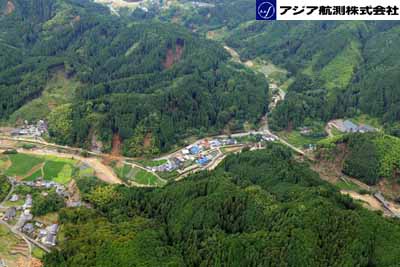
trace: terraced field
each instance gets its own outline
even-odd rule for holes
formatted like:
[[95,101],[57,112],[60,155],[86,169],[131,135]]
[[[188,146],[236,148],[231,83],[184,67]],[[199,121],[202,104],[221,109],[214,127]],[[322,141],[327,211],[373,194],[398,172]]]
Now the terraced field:
[[29,252],[27,245],[24,241],[18,238],[7,228],[4,225],[0,224],[0,258],[4,260],[8,267],[13,267],[22,266],[26,266],[28,260],[27,255]]

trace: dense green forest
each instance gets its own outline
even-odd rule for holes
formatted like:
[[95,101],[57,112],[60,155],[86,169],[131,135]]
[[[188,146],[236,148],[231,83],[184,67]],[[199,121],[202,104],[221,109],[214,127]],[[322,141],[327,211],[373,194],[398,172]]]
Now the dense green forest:
[[91,181],[80,181],[79,185],[85,193],[85,198],[91,202],[95,209],[63,209],[60,215],[65,238],[60,251],[56,250],[45,257],[45,266],[256,266],[397,266],[400,259],[400,223],[364,209],[358,204],[325,182],[304,163],[297,163],[287,148],[274,144],[263,150],[229,156],[217,170],[209,173],[205,172],[194,175],[181,182],[172,183],[161,189],[140,189],[121,186],[97,185]]
[[301,126],[306,118],[324,120],[346,116],[353,116],[364,113],[377,117],[389,125],[395,124],[400,118],[398,93],[400,89],[398,84],[400,55],[396,46],[399,36],[400,26],[398,22],[333,22],[286,22],[264,23],[255,22],[243,24],[231,31],[226,39],[227,43],[238,50],[243,58],[252,58],[259,57],[271,60],[289,70],[297,80],[290,86],[286,101],[280,104],[272,115],[271,126],[275,129],[289,128]]
[[[0,39],[0,43],[21,54],[12,55],[8,51],[1,55],[7,63],[0,67],[0,117],[4,119],[30,100],[40,95],[53,72],[63,71],[66,77],[73,77],[83,84],[75,93],[74,100],[69,104],[55,108],[49,116],[50,136],[55,142],[72,145],[91,146],[91,136],[96,135],[105,145],[105,150],[110,150],[113,135],[119,135],[123,142],[124,154],[132,156],[155,154],[167,150],[185,136],[217,132],[226,127],[232,130],[241,129],[244,123],[256,124],[259,118],[267,111],[268,97],[268,86],[264,77],[230,61],[228,54],[219,44],[204,39],[178,26],[156,22],[131,22],[112,16],[99,5],[91,4],[87,1],[28,1],[33,6],[26,6],[26,1],[14,1],[14,9],[10,14],[1,16],[1,29],[6,32],[15,31],[17,35],[5,34],[8,39]],[[19,9],[31,11],[20,13]],[[15,25],[10,29],[9,24]]]
[[344,151],[343,172],[364,182],[370,185],[375,185],[383,178],[396,181],[400,183],[400,177],[399,173],[400,167],[400,139],[396,137],[391,136],[380,133],[374,133],[360,134],[357,133],[353,134],[349,134],[331,141],[324,141],[319,148],[318,155],[323,159],[333,159],[343,153],[343,144],[344,146]]
[[[225,0],[205,0],[200,2],[203,3],[210,4],[207,6],[202,6],[197,8],[193,5],[193,1],[183,0],[178,2],[185,6],[185,8],[173,7],[159,13],[158,16],[160,20],[166,21],[170,21],[174,18],[177,19],[180,24],[188,28],[205,33],[206,31],[225,27],[229,30],[233,29],[238,26],[243,22],[250,20],[254,20],[255,15],[254,12],[254,1],[250,0],[237,0],[233,1]],[[135,17],[136,13],[131,16]]]
[[0,175],[0,202],[4,200],[10,191],[11,187],[11,185],[8,180],[7,177],[1,174]]
[[[303,126],[305,121],[313,120],[326,121],[333,118],[357,116],[361,113],[366,113],[381,120],[389,134],[400,136],[400,106],[398,78],[399,74],[399,53],[396,45],[399,41],[400,24],[398,22],[380,21],[362,22],[358,21],[282,22],[267,22],[254,21],[254,2],[246,0],[226,1],[206,0],[213,6],[204,6],[190,9],[189,1],[178,1],[187,5],[178,5],[158,14],[160,20],[173,20],[189,28],[210,36],[227,44],[239,52],[243,60],[259,58],[268,60],[287,69],[296,80],[290,87],[286,98],[272,114],[270,122],[271,128],[275,130],[290,129]],[[157,12],[153,12],[153,17],[157,16]]]

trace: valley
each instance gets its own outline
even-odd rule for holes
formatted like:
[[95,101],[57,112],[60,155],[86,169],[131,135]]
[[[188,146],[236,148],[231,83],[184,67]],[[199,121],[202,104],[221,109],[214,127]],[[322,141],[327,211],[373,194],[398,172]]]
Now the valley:
[[195,266],[328,266],[393,267],[400,263],[400,140],[398,84],[398,52],[395,48],[400,26],[397,22],[342,21],[290,22],[265,23],[254,20],[254,0],[163,1],[143,0],[0,0],[0,77],[0,266],[24,267]]

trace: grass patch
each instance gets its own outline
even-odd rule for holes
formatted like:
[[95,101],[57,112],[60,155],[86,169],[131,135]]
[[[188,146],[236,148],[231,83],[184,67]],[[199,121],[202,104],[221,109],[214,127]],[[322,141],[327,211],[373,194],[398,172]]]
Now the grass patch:
[[62,71],[54,74],[52,78],[48,81],[45,89],[40,97],[35,99],[23,106],[12,114],[9,119],[10,123],[14,123],[19,119],[31,121],[35,121],[41,119],[46,118],[52,109],[60,105],[65,104],[71,101],[73,97],[75,90],[80,86],[79,82],[73,79],[67,79]]
[[222,41],[229,36],[229,32],[226,26],[222,28],[218,29],[207,32],[207,39],[218,41]]
[[79,171],[79,176],[82,177],[87,177],[94,176],[95,174],[95,173],[94,169],[87,167],[89,168],[81,169]]
[[0,157],[0,171],[3,171],[7,169],[8,163],[8,158],[6,157]]
[[349,190],[358,192],[360,189],[360,187],[354,183],[350,181],[346,182],[342,180],[339,180],[335,185],[341,190]]
[[280,89],[281,89],[285,92],[287,92],[289,87],[292,85],[295,80],[294,78],[290,78],[284,82],[281,86]]
[[66,161],[62,160],[54,161],[56,160],[49,160],[51,161],[46,161],[45,165],[43,169],[44,177],[44,179],[50,181],[54,181],[61,184],[66,184],[72,179],[73,171],[73,165],[69,163],[69,160]]
[[62,169],[58,174],[54,181],[61,184],[66,184],[70,181],[72,177],[73,167],[69,164],[65,164]]
[[332,127],[331,132],[334,136],[339,136],[344,134],[336,128],[334,127]]
[[301,135],[299,131],[293,131],[289,132],[281,131],[283,132],[279,132],[278,135],[283,138],[288,142],[296,147],[300,148],[304,148],[306,146],[310,144],[316,144],[323,139],[325,138],[321,137],[317,137],[319,138],[314,137],[310,137],[302,135]]
[[36,246],[33,246],[32,252],[32,256],[38,259],[42,259],[46,253],[46,252]]
[[[30,181],[35,181],[38,177],[42,177],[47,181],[53,180],[56,182],[64,184],[68,183],[71,179],[74,171],[74,167],[77,162],[76,160],[70,159],[59,158],[52,156],[48,156],[42,157],[25,154],[13,154],[8,156],[11,162],[11,166],[4,173],[9,176],[17,176],[22,177],[30,175],[23,180]],[[44,164],[43,168],[37,169],[33,169],[40,167],[39,163],[40,164]],[[29,173],[33,171],[33,173]]]
[[149,172],[140,169],[135,176],[134,181],[140,184],[149,185],[162,185],[162,182],[156,176]]
[[51,212],[53,213],[49,213],[42,216],[35,217],[35,219],[39,221],[48,225],[56,223],[58,223],[59,219],[59,216],[57,212]]
[[160,186],[164,184],[159,178],[150,172],[147,171],[140,168],[130,166],[125,164],[124,166],[117,168],[119,167],[114,167],[114,170],[118,177],[124,181],[128,183],[132,182],[132,181],[137,183],[139,184],[156,186]]
[[357,124],[364,124],[369,125],[375,128],[379,129],[383,129],[383,128],[382,124],[378,118],[375,118],[365,114],[364,114],[353,118],[351,118],[351,122],[352,121]]
[[360,44],[355,42],[351,42],[349,46],[347,47],[338,55],[326,66],[325,66],[321,72],[322,79],[326,81],[326,87],[331,90],[335,88],[344,88],[348,85],[351,80],[359,62],[361,59],[360,48]]
[[48,161],[61,162],[66,164],[70,164],[75,165],[78,161],[74,159],[66,158],[62,158],[54,156],[45,156],[44,158]]
[[167,172],[158,172],[157,174],[163,179],[167,180],[171,180],[176,179],[179,175],[178,171],[174,170],[175,171]]
[[130,173],[132,169],[130,165],[127,165],[125,164],[121,167],[114,167],[114,170],[117,175],[120,179],[127,180],[129,180],[131,175],[130,174]]
[[19,200],[15,202],[7,201],[3,204],[6,207],[11,207],[22,206],[25,202],[24,198],[22,198],[21,195]]
[[12,165],[5,171],[6,175],[11,176],[23,176],[25,175],[36,166],[44,162],[44,159],[34,156],[23,154],[13,154],[8,156],[12,163]]
[[61,162],[49,161],[47,161],[43,169],[44,175],[44,179],[47,180],[51,180],[55,179],[62,170],[65,164],[66,163]]
[[29,176],[23,179],[26,181],[35,181],[37,178],[42,177],[43,177],[42,169],[39,169],[33,173]]

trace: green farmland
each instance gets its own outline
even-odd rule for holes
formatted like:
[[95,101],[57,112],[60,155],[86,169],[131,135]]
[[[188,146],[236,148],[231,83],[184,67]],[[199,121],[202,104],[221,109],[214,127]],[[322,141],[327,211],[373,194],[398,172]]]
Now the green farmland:
[[125,164],[122,166],[118,167],[114,167],[114,170],[118,177],[124,181],[129,184],[134,183],[151,186],[160,186],[164,185],[164,181],[161,180],[156,176],[150,172],[147,171],[130,165]]
[[[51,180],[63,184],[67,184],[72,178],[78,167],[78,160],[59,158],[52,156],[40,156],[25,154],[13,154],[11,155],[6,155],[1,158],[0,170],[5,174],[12,177],[16,177],[19,179],[29,181],[33,181],[40,177],[41,177],[49,181]],[[94,172],[90,168],[85,171],[88,174]]]

